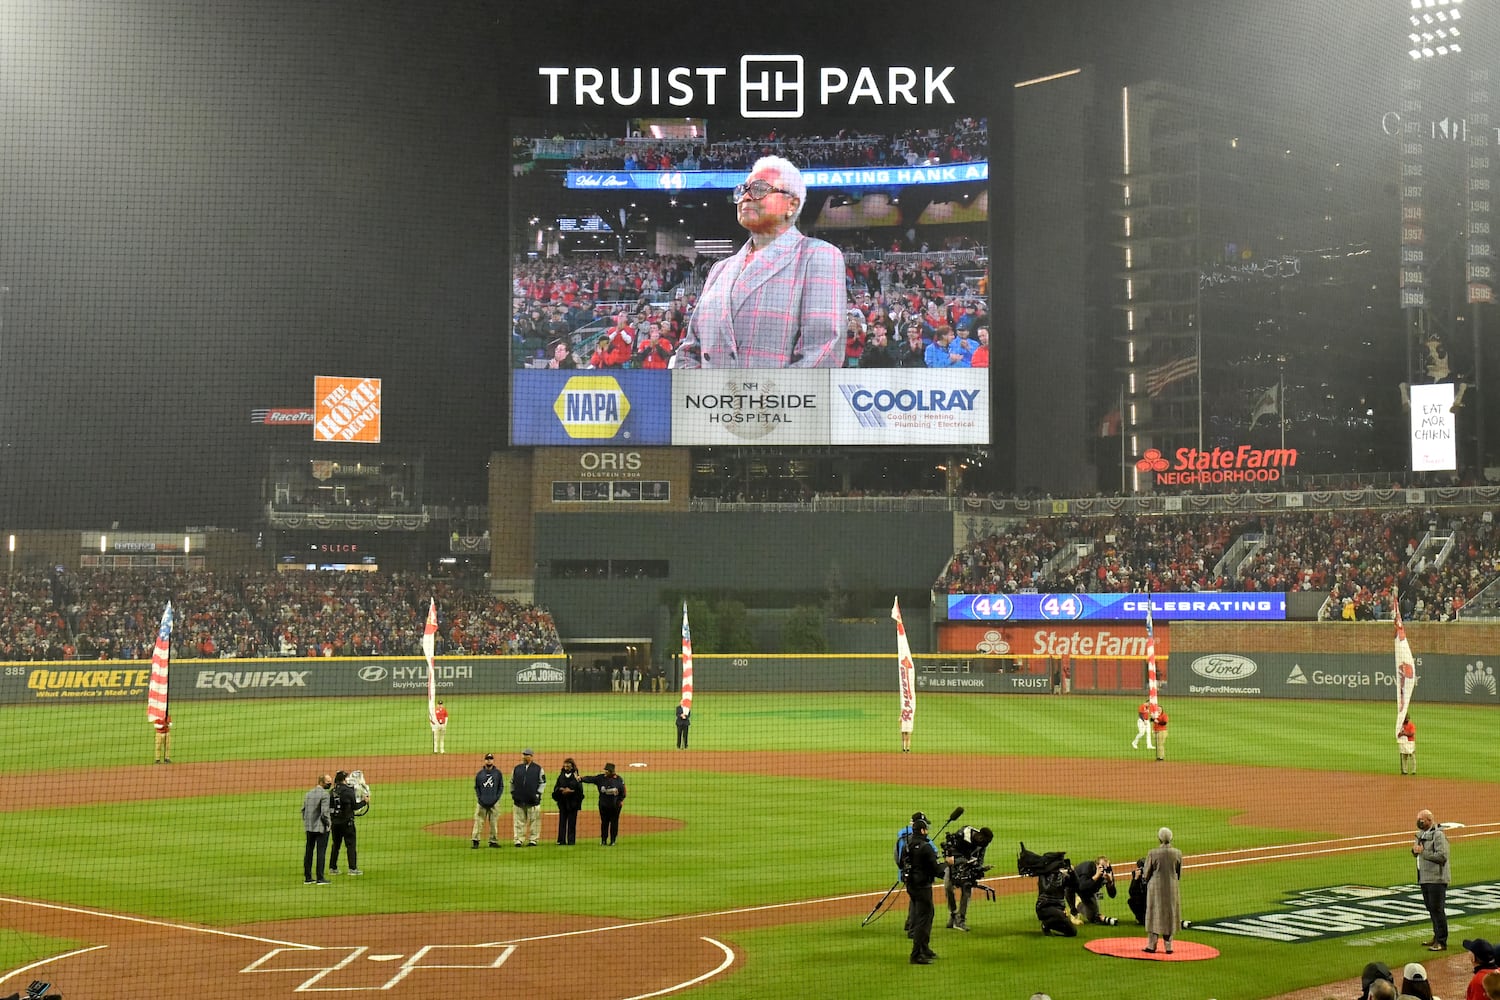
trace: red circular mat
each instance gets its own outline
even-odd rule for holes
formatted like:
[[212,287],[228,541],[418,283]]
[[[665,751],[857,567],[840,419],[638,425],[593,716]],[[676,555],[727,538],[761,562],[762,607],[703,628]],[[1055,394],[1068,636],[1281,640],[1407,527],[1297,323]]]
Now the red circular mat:
[[1164,952],[1164,946],[1159,940],[1156,953],[1143,952],[1148,940],[1143,937],[1112,937],[1088,940],[1085,944],[1086,949],[1097,954],[1113,957],[1172,962],[1198,961],[1216,958],[1220,953],[1216,948],[1192,941],[1174,940],[1172,954]]

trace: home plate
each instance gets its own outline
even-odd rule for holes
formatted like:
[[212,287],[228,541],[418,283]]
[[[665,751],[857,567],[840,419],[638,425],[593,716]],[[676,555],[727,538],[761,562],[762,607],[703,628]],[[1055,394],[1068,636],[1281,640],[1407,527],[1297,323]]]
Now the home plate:
[[1142,937],[1114,937],[1089,940],[1085,944],[1086,949],[1097,954],[1114,957],[1172,962],[1196,961],[1217,958],[1220,953],[1216,948],[1195,942],[1178,940],[1173,942],[1173,953],[1167,954],[1159,941],[1156,953],[1143,952],[1148,940]]

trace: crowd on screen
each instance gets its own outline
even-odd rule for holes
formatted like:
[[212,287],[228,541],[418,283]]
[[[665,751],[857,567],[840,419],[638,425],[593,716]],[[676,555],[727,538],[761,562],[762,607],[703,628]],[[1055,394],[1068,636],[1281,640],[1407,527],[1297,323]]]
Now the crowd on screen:
[[418,654],[429,600],[436,597],[440,611],[439,652],[481,655],[559,653],[562,647],[550,613],[534,605],[508,600],[457,583],[397,574],[315,572],[238,574],[227,577],[205,572],[100,570],[49,575],[17,574],[0,607],[0,660],[150,659],[163,607],[171,600],[175,611],[174,657],[364,656]]
[[943,129],[916,129],[888,135],[862,133],[850,128],[826,135],[794,136],[775,131],[756,136],[722,138],[706,144],[689,140],[665,140],[617,139],[607,148],[574,157],[568,166],[575,169],[668,171],[673,170],[746,170],[763,155],[781,155],[802,168],[860,168],[911,167],[926,164],[950,164],[988,159],[987,121],[982,118],[964,118]]
[[[1404,509],[1201,515],[1123,516],[1090,519],[1032,518],[998,534],[974,540],[953,555],[934,588],[949,593],[1084,592],[1307,591],[1328,594],[1322,617],[1336,621],[1391,618],[1398,593],[1403,615],[1409,620],[1448,621],[1500,574],[1500,534],[1478,513],[1436,515],[1428,511]],[[1249,552],[1232,576],[1224,576],[1223,558],[1243,536]],[[1452,535],[1452,544],[1423,546],[1423,538]]]
[[[686,330],[697,301],[695,293],[674,294],[694,270],[706,271],[707,259],[694,266],[683,257],[653,257],[625,262],[610,260],[515,260],[512,361],[516,367],[564,369],[665,369]],[[989,367],[987,277],[948,258],[890,261],[863,258],[846,263],[847,312],[844,367]]]

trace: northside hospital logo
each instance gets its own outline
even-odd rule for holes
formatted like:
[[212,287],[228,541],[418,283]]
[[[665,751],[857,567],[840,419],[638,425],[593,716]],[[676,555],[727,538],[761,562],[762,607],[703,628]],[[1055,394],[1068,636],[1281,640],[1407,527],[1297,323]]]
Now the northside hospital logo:
[[[955,104],[949,85],[955,66],[808,67],[803,56],[794,54],[741,55],[738,66],[739,115],[743,118],[801,118],[812,97],[820,108],[898,105],[914,107]],[[729,66],[687,67],[578,67],[542,66],[537,69],[546,86],[548,105],[587,108],[640,106],[682,108],[691,104],[717,105],[723,90],[732,85]]]

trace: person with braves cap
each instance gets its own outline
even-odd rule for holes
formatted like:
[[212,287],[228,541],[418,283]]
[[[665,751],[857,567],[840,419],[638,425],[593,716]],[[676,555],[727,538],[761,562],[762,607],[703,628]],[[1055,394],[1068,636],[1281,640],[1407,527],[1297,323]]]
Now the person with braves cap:
[[475,778],[476,807],[470,845],[477,850],[481,834],[487,827],[490,847],[499,848],[497,807],[503,788],[503,777],[495,767],[493,753],[486,753],[482,767]]
[[614,763],[606,763],[603,773],[579,778],[583,783],[592,784],[599,788],[598,805],[600,817],[601,846],[614,846],[619,832],[619,820],[622,806],[627,794],[624,782],[617,774]]
[[913,964],[927,965],[937,956],[929,947],[934,915],[933,886],[940,869],[935,849],[928,838],[928,821],[919,814],[913,820],[910,834],[907,839],[903,870],[903,879],[909,900],[910,935],[912,943],[909,961]]

